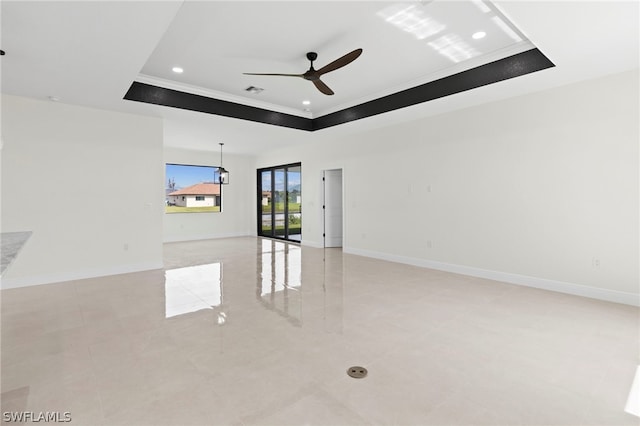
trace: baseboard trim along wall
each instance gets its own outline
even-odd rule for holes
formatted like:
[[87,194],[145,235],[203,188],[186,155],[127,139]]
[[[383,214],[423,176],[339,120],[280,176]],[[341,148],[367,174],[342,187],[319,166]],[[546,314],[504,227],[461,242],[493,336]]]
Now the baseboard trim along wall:
[[0,278],[0,286],[1,290],[47,284],[51,284],[69,281],[94,278],[115,275],[153,270],[163,269],[163,262],[146,262],[144,263],[125,265],[120,265],[116,267],[101,269],[95,269],[79,270],[71,272],[12,278]]
[[461,265],[395,255],[349,247],[345,247],[342,252],[356,255],[405,264],[482,278],[547,290],[606,301],[636,306],[640,306],[640,295],[632,293],[604,289],[566,282],[528,276],[498,271],[489,270]]
[[303,238],[301,242],[302,247],[303,246],[306,246],[314,248],[322,248],[324,247],[323,243],[315,241],[306,240]]
[[205,234],[199,235],[196,237],[192,236],[174,237],[170,237],[165,239],[162,243],[186,242],[191,241],[196,241],[214,239],[233,238],[240,237],[244,237],[253,236],[255,235],[249,232],[242,233],[227,233]]
[[[449,272],[553,291],[634,306],[640,306],[640,295],[631,293],[603,289],[572,283],[485,269],[390,254],[349,247],[344,247],[342,252],[350,254]],[[8,289],[26,287],[35,285],[50,284],[83,279],[161,269],[165,268],[162,262],[149,262],[102,269],[80,270],[67,273],[63,273],[13,278],[0,278],[0,289]],[[230,234],[228,235],[204,236],[200,239],[244,237],[249,234]],[[303,241],[301,245],[316,248],[322,248],[322,245],[314,241]],[[164,241],[167,242],[195,241],[194,239],[186,240]]]

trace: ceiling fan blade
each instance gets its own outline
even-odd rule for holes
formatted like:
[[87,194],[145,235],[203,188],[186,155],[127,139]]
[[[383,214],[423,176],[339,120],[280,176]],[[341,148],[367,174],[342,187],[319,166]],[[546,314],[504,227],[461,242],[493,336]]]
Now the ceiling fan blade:
[[292,74],[272,73],[242,73],[245,75],[249,75],[268,76],[280,76],[299,77],[303,78],[303,74]]
[[312,81],[313,83],[319,91],[326,95],[333,95],[334,93],[325,83],[318,79]]
[[359,48],[343,56],[336,60],[317,70],[317,75],[321,75],[335,70],[347,65],[359,57],[362,53],[363,49]]

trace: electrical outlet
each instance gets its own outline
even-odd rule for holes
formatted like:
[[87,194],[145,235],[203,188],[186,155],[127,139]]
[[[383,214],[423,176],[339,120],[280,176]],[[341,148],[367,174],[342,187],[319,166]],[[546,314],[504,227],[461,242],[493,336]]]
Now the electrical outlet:
[[592,267],[595,268],[599,268],[600,266],[600,259],[595,257],[593,258],[592,259]]

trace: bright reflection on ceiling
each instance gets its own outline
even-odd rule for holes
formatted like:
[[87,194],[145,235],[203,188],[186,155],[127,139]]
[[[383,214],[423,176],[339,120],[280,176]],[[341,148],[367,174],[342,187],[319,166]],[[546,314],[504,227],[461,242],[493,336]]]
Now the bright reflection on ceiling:
[[165,306],[166,318],[172,317],[205,309],[211,309],[222,304],[223,299],[222,282],[222,267],[221,263],[214,263],[210,264],[167,270],[165,273]]
[[[508,46],[514,43],[520,43],[527,40],[514,25],[510,23],[489,1],[475,0],[468,2],[456,2],[456,10],[459,15],[454,15],[451,8],[446,7],[446,2],[431,2],[427,4],[407,3],[396,3],[377,12],[377,15],[390,24],[403,31],[412,34],[417,40],[422,40],[439,54],[454,63],[459,63]],[[478,40],[486,37],[490,42],[476,45],[472,39]]]
[[393,25],[404,31],[414,35],[417,39],[421,40],[439,33],[444,30],[446,26],[427,15],[423,9],[416,5],[396,4],[383,9],[376,14],[381,17]]
[[453,34],[445,35],[429,43],[428,44],[439,53],[456,63],[473,58],[474,57],[480,55],[480,52],[464,41],[460,36]]

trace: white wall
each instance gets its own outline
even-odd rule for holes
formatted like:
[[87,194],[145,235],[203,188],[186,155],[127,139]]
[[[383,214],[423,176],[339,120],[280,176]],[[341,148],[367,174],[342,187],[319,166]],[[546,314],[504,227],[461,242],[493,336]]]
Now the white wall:
[[[223,160],[225,169],[230,171],[230,183],[222,188],[222,197],[223,211],[219,213],[175,213],[163,215],[163,242],[184,241],[213,238],[255,235],[256,208],[255,161],[251,156],[231,155],[224,153]],[[216,166],[220,165],[220,151],[197,151],[166,147],[164,151],[164,163]]]
[[162,267],[162,213],[163,205],[162,122],[158,119],[4,95],[2,99],[2,219],[1,228],[3,232],[32,231],[32,236],[2,278],[2,288],[46,283]]
[[313,144],[276,151],[257,158],[257,167],[301,161],[303,174],[303,244],[322,244],[320,175],[323,169],[344,168],[345,195],[345,251],[365,255],[638,305],[639,265],[639,176],[638,71],[634,71],[490,104],[344,138],[334,138],[317,133]]
[[[225,186],[224,213],[164,215],[164,162],[217,165],[220,153],[163,148],[162,122],[156,119],[3,95],[2,100],[2,231],[33,231],[33,235],[2,279],[3,288],[162,267],[162,242],[255,234],[256,168],[302,161],[303,176],[303,244],[322,246],[321,174],[324,169],[343,169],[345,194],[344,251],[628,303],[638,303],[639,168],[638,75],[635,71],[338,139],[331,130],[301,134],[300,146],[273,151],[257,158],[225,154],[224,166],[231,171],[231,185]],[[62,203],[72,197],[81,203]],[[396,170],[389,180],[388,167]]]

